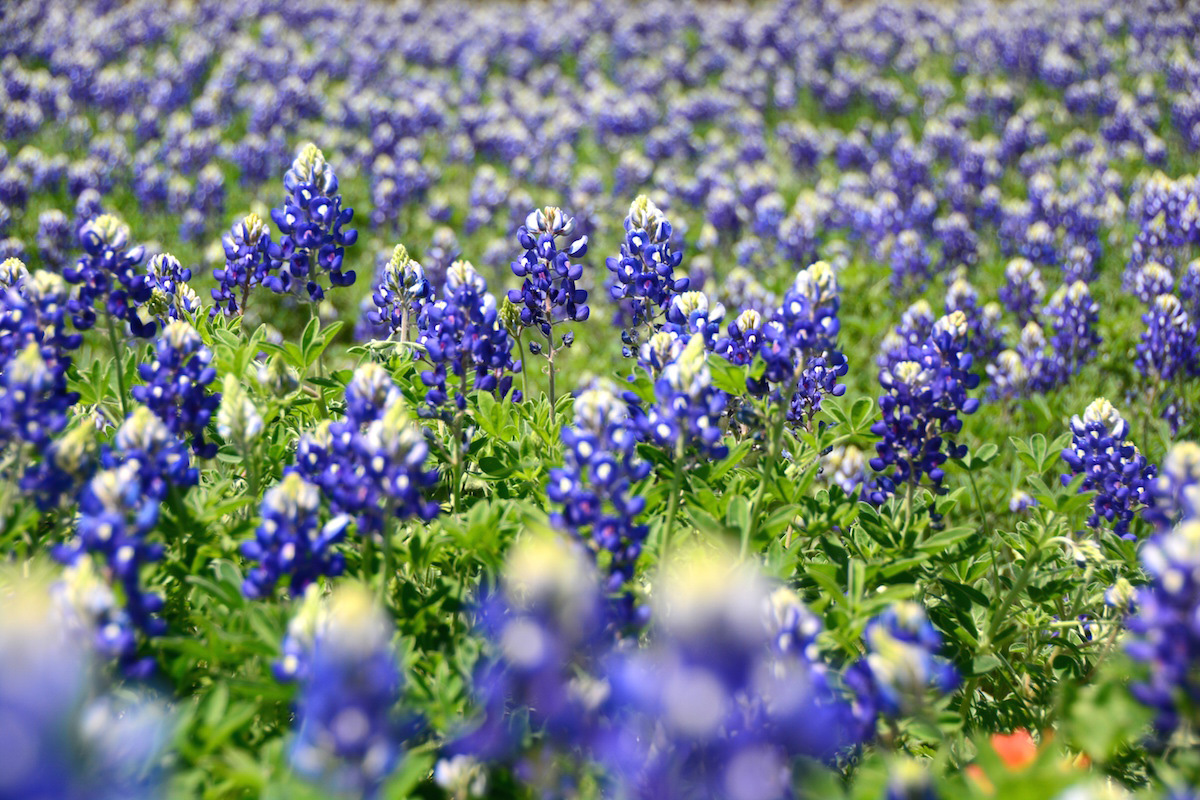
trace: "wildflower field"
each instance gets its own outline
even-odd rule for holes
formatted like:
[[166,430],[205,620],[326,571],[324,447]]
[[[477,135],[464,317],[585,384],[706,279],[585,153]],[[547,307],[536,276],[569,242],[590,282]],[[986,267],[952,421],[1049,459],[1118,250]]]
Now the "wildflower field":
[[926,3],[879,0],[420,2],[413,0],[0,0],[0,800],[613,798],[623,800],[1200,798],[1200,79],[1200,0],[1104,0]]

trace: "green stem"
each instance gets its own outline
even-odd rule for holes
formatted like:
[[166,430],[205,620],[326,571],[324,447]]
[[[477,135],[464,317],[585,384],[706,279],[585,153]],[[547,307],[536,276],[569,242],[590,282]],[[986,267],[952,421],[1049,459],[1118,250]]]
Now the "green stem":
[[745,558],[750,544],[757,535],[759,526],[759,519],[765,499],[766,487],[769,482],[770,472],[779,459],[783,432],[786,418],[786,407],[781,402],[778,407],[771,434],[768,455],[763,464],[762,475],[751,506],[749,527],[743,531],[740,546],[740,557]]
[[106,314],[107,320],[108,337],[114,359],[118,386],[120,407],[123,418],[128,415],[128,405],[125,382],[123,353],[117,335],[115,323],[112,314]]
[[530,388],[527,375],[527,368],[526,363],[528,359],[522,345],[520,333],[516,333],[515,338],[518,352],[520,356],[521,366],[522,389],[525,399],[530,399]]
[[[465,411],[458,409],[455,413],[452,429],[454,440],[452,444],[454,450],[452,484],[451,488],[453,512],[457,514],[460,509],[465,456],[462,440],[462,428]],[[460,377],[459,394],[465,398],[466,390],[467,374],[465,368]]]
[[551,419],[554,420],[556,416],[556,402],[555,379],[553,336],[552,330],[547,336],[548,349],[547,350],[548,376],[548,395],[551,408]]
[[666,524],[663,534],[659,560],[660,565],[665,564],[670,551],[670,545],[681,496],[683,475],[682,438],[676,450],[675,472],[672,478]]
[[378,596],[380,603],[386,606],[389,595],[388,590],[393,571],[393,544],[391,532],[386,530],[383,533],[383,544],[382,548],[383,558],[381,578],[378,590]]

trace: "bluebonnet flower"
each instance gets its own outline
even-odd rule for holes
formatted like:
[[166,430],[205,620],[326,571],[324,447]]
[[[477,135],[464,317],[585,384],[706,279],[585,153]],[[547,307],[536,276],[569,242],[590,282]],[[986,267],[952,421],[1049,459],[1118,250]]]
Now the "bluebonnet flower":
[[1197,333],[1195,325],[1176,296],[1171,294],[1161,294],[1154,298],[1149,309],[1142,318],[1146,328],[1137,347],[1136,368],[1154,387],[1171,382],[1178,376],[1195,374],[1200,365],[1200,347],[1197,343]]
[[626,234],[618,256],[607,259],[606,265],[612,275],[609,287],[611,298],[625,306],[625,329],[622,335],[625,357],[634,357],[642,340],[654,332],[666,311],[672,295],[689,289],[687,277],[675,277],[675,271],[682,259],[682,253],[671,248],[672,226],[661,210],[643,194],[634,200],[624,222]]
[[359,533],[364,536],[383,535],[386,521],[391,518],[403,520],[414,516],[427,521],[438,513],[438,505],[424,499],[424,494],[437,480],[437,471],[426,468],[429,448],[422,430],[409,418],[399,391],[386,371],[373,361],[357,369],[346,389],[346,417],[324,425],[301,439],[297,449],[297,467],[303,477],[321,488],[335,515],[347,514],[355,519]]
[[18,258],[10,257],[0,262],[0,291],[18,287],[30,273],[24,262]]
[[1200,259],[1194,259],[1184,267],[1179,282],[1178,295],[1188,314],[1195,323],[1200,324]]
[[1020,246],[1020,251],[1023,256],[1036,265],[1052,266],[1058,263],[1057,244],[1054,230],[1043,220],[1037,220],[1029,225]]
[[1127,438],[1129,425],[1106,398],[1097,398],[1087,408],[1082,418],[1077,415],[1071,419],[1072,444],[1061,453],[1072,472],[1062,476],[1063,485],[1069,485],[1076,475],[1085,475],[1080,491],[1096,491],[1093,512],[1088,519],[1089,527],[1100,528],[1101,520],[1113,526],[1114,533],[1127,539],[1136,538],[1128,531],[1136,511],[1147,503],[1149,486],[1156,470]]
[[1174,287],[1174,279],[1169,269],[1159,262],[1151,261],[1139,266],[1133,276],[1132,283],[1132,290],[1135,296],[1143,302],[1149,304],[1159,295],[1171,293]]
[[320,575],[337,576],[344,570],[344,557],[332,547],[343,538],[351,519],[344,515],[336,516],[324,525],[320,524],[320,494],[317,486],[303,479],[298,472],[288,470],[280,482],[264,494],[261,508],[262,520],[253,539],[242,543],[240,550],[245,557],[260,563],[248,572],[242,591],[249,597],[269,596],[282,576],[288,576],[290,593],[297,595]]
[[676,334],[684,344],[694,335],[698,335],[704,340],[706,348],[712,350],[716,347],[717,337],[720,331],[720,324],[724,317],[725,309],[721,303],[710,303],[708,296],[703,292],[690,290],[674,295],[670,300],[662,330]]
[[1200,605],[1200,522],[1188,519],[1176,527],[1156,534],[1141,548],[1140,559],[1151,582],[1136,591],[1135,612],[1126,620],[1130,635],[1125,648],[1133,659],[1144,664],[1147,672],[1132,683],[1131,690],[1136,699],[1155,711],[1154,728],[1164,741],[1180,725],[1196,719],[1195,697],[1200,696],[1200,681],[1194,665],[1200,657],[1200,639],[1194,622]]
[[275,674],[281,679],[299,683],[296,714],[297,729],[290,753],[291,764],[298,772],[321,782],[329,791],[352,793],[365,798],[377,797],[382,784],[401,759],[403,741],[411,727],[395,713],[404,686],[397,653],[392,643],[392,625],[365,587],[353,584],[340,587],[327,599],[310,589],[290,626],[283,648],[285,654]]
[[[453,375],[455,392],[454,401],[460,409],[465,408],[466,400],[465,390],[487,391],[504,398],[511,390],[514,370],[520,369],[520,362],[512,359],[513,339],[501,323],[495,299],[487,290],[487,283],[469,262],[457,261],[450,267],[440,300],[425,303],[418,320],[418,341],[425,348],[424,357],[431,367],[420,374],[428,389],[426,401],[433,407],[443,406],[450,398],[447,382]],[[514,400],[520,400],[520,392],[514,392]],[[473,386],[467,385],[473,372]]]
[[201,300],[187,282],[191,279],[192,271],[185,267],[171,254],[163,253],[152,257],[147,264],[147,281],[151,289],[151,295],[144,306],[139,309],[139,317],[144,323],[149,322],[151,316],[161,325],[165,325],[168,320],[185,319],[198,313],[201,307]]
[[727,394],[712,385],[712,375],[707,363],[708,356],[702,337],[692,338],[673,360],[665,366],[655,383],[656,402],[648,410],[643,421],[647,437],[680,457],[689,445],[694,445],[708,458],[722,459],[729,449],[721,442],[723,433],[719,423],[727,404]]
[[1200,517],[1200,445],[1186,441],[1173,444],[1167,453],[1156,476],[1148,488],[1148,505],[1142,515],[1162,531],[1179,522]]
[[979,400],[966,395],[979,384],[979,376],[971,372],[972,358],[968,351],[968,323],[962,312],[953,312],[937,321],[929,338],[921,346],[909,345],[905,358],[882,369],[878,378],[885,391],[879,402],[883,418],[872,426],[872,432],[882,438],[876,445],[877,455],[869,462],[875,471],[889,473],[881,477],[884,488],[891,490],[898,485],[918,485],[926,475],[935,489],[939,488],[944,475],[943,465],[947,459],[964,457],[967,447],[947,439],[958,433],[962,426],[961,414],[975,413]]
[[68,409],[79,399],[77,393],[67,391],[64,365],[46,361],[39,343],[32,341],[3,365],[3,374],[0,378],[0,447],[18,439],[40,449],[46,447],[54,436],[66,426]]
[[945,313],[950,314],[957,311],[964,314],[967,324],[968,351],[972,356],[976,365],[981,368],[992,361],[1003,348],[1004,338],[1004,331],[1000,324],[1001,310],[997,304],[990,303],[980,306],[978,292],[962,274],[951,281],[947,291],[945,302]]
[[857,677],[858,702],[888,718],[914,713],[927,705],[930,691],[946,694],[957,688],[959,677],[954,665],[937,654],[942,646],[942,638],[927,617],[923,607],[913,602],[902,602],[894,605],[867,623],[862,635],[867,655],[850,669]]
[[[549,340],[552,326],[561,322],[588,319],[587,292],[575,284],[582,276],[582,266],[573,261],[587,253],[587,236],[570,240],[575,228],[575,219],[556,207],[547,207],[530,212],[523,227],[517,231],[517,239],[526,252],[511,264],[512,272],[523,281],[521,288],[508,291],[508,299],[521,307],[521,325],[527,328],[538,328]],[[559,249],[558,237],[566,237],[566,249]]]
[[1010,496],[1008,507],[1011,513],[1017,513],[1023,512],[1036,505],[1037,501],[1028,493],[1019,489],[1014,489]]
[[578,393],[575,402],[573,423],[561,429],[566,458],[564,466],[550,469],[547,494],[550,500],[563,506],[562,511],[552,514],[552,521],[580,538],[594,554],[606,553],[608,558],[605,591],[612,599],[611,617],[620,627],[628,627],[639,621],[633,595],[626,588],[633,576],[649,527],[635,520],[645,507],[645,497],[632,495],[632,485],[648,476],[651,464],[637,457],[636,446],[639,438],[636,419],[631,413],[627,402],[610,382],[598,382]]
[[530,727],[545,734],[545,747],[564,750],[589,746],[597,731],[601,684],[586,671],[595,672],[608,640],[600,635],[604,629],[604,602],[593,564],[579,545],[561,537],[528,535],[518,540],[508,554],[499,590],[481,599],[478,624],[495,651],[479,665],[474,683],[483,717],[448,747],[448,755],[471,755],[488,761],[520,761],[520,748]]
[[933,779],[927,766],[912,758],[900,757],[895,759],[888,769],[888,779],[885,800],[939,800],[940,796],[934,785]]
[[1050,338],[1053,354],[1047,364],[1046,377],[1049,386],[1065,384],[1082,366],[1093,358],[1102,340],[1097,330],[1099,307],[1093,299],[1087,284],[1081,280],[1061,288],[1049,299],[1046,310],[1053,331]]
[[[63,632],[74,622],[65,616],[58,587],[46,588],[26,578],[16,582],[0,598],[0,648],[7,656],[0,665],[0,718],[5,722],[4,737],[9,750],[0,779],[0,797],[11,799],[41,797],[63,800],[150,800],[163,796],[162,774],[158,765],[171,729],[165,709],[148,699],[121,698],[99,681],[91,643]],[[77,598],[84,603],[103,600],[93,596]]]
[[39,461],[27,467],[20,481],[21,490],[31,495],[39,510],[46,511],[60,507],[66,501],[73,502],[83,484],[90,479],[98,464],[98,448],[95,425],[89,420],[85,419],[52,440]]
[[278,272],[263,280],[274,292],[290,292],[293,283],[303,287],[313,302],[318,302],[325,296],[321,280],[326,273],[332,287],[353,285],[356,276],[353,271],[343,270],[344,249],[357,241],[357,231],[343,228],[353,218],[353,209],[343,209],[336,176],[319,148],[310,142],[301,148],[284,178],[284,186],[287,193],[283,205],[271,211],[271,216],[281,233],[277,258],[284,263]]
[[152,324],[145,324],[137,315],[137,307],[150,298],[151,289],[145,277],[136,270],[144,258],[145,250],[141,245],[129,247],[129,227],[114,216],[103,214],[87,222],[80,231],[80,243],[84,253],[75,266],[63,268],[63,276],[70,283],[79,285],[77,293],[72,296],[69,306],[75,326],[82,331],[94,326],[96,317],[95,308],[96,301],[103,301],[104,309],[111,319],[127,321],[134,336],[151,337],[157,328]]
[[821,481],[826,485],[839,487],[849,498],[854,498],[870,488],[870,479],[867,460],[862,450],[853,445],[840,445],[832,448],[821,457]]
[[815,646],[822,624],[789,589],[773,590],[751,567],[733,566],[718,554],[694,553],[670,569],[654,593],[656,633],[649,648],[619,652],[606,671],[612,727],[601,739],[600,762],[610,770],[623,797],[671,799],[745,797],[782,798],[790,796],[796,758],[832,759],[845,746],[857,743],[858,725],[850,705],[839,695],[834,678]]
[[1094,265],[1095,257],[1089,249],[1079,244],[1070,248],[1062,265],[1064,284],[1069,285],[1077,281],[1089,282],[1095,278],[1095,270]]
[[38,230],[36,240],[39,254],[44,264],[53,271],[61,272],[67,261],[67,251],[74,238],[74,231],[70,221],[64,213],[57,209],[51,209],[41,213],[38,218]]
[[763,315],[756,309],[747,309],[737,316],[728,326],[727,335],[714,344],[714,351],[735,365],[742,366],[750,364],[762,345],[762,330],[764,323]]
[[183,320],[174,320],[166,325],[156,342],[154,360],[138,366],[138,373],[145,384],[131,388],[133,398],[156,413],[175,437],[190,436],[193,450],[199,458],[211,458],[216,454],[217,444],[205,440],[206,429],[220,403],[220,393],[209,393],[209,387],[216,378],[216,370],[211,364],[213,355],[193,326]]
[[1039,270],[1028,259],[1018,258],[1010,261],[1005,270],[1006,284],[1000,289],[999,296],[1005,308],[1016,316],[1020,325],[1036,320],[1040,312],[1040,306],[1045,294],[1045,289]]
[[244,313],[250,291],[258,286],[267,284],[269,278],[280,269],[278,248],[272,243],[269,230],[260,217],[252,212],[234,226],[221,240],[226,260],[224,267],[213,270],[213,276],[219,285],[210,291],[215,304],[211,312],[214,316],[219,313],[231,314]]
[[186,443],[171,433],[164,422],[146,406],[137,404],[118,429],[111,448],[104,449],[101,454],[101,467],[111,470],[129,463],[135,466],[146,494],[162,501],[172,487],[182,489],[197,485],[199,480],[198,470],[192,465]]
[[407,341],[410,328],[419,315],[424,302],[430,298],[432,290],[420,263],[411,258],[403,245],[396,245],[390,258],[383,268],[373,292],[372,297],[375,309],[367,313],[372,322],[386,327],[391,334],[399,333],[399,341]]
[[986,366],[986,373],[990,381],[988,388],[989,397],[1013,398],[1023,395],[1030,385],[1031,374],[1021,354],[1014,349],[1005,349],[998,354],[993,362]]
[[[88,554],[102,558],[125,596],[125,611],[134,625],[148,636],[161,635],[166,629],[166,623],[157,616],[164,602],[161,596],[142,587],[140,572],[143,566],[161,560],[164,546],[148,539],[158,521],[161,498],[153,493],[140,474],[137,462],[128,462],[120,466],[98,472],[81,491],[76,537],[56,550],[57,558],[69,564]],[[150,665],[132,660],[123,666],[142,672]],[[129,648],[122,646],[121,652],[126,655]]]
[[891,287],[899,294],[919,292],[926,286],[931,276],[932,258],[920,233],[911,229],[905,229],[896,235],[887,237],[882,245],[885,257],[891,268]]

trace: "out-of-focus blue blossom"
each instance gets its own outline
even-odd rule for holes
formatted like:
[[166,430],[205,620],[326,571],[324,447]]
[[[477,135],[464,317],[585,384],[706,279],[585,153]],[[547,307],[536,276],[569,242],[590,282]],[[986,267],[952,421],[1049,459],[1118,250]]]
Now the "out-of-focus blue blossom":
[[1050,342],[1053,353],[1047,364],[1046,377],[1048,385],[1060,385],[1067,382],[1082,366],[1094,357],[1102,340],[1097,329],[1098,325],[1099,306],[1093,299],[1087,284],[1081,280],[1057,290],[1046,305],[1046,312],[1052,331]]
[[1149,486],[1155,475],[1155,469],[1127,438],[1129,425],[1106,398],[1097,398],[1087,408],[1083,416],[1074,416],[1071,421],[1072,445],[1062,451],[1062,457],[1072,472],[1062,476],[1063,485],[1067,485],[1079,474],[1085,475],[1080,491],[1096,491],[1093,512],[1089,517],[1088,525],[1099,529],[1102,520],[1112,526],[1113,532],[1127,539],[1135,538],[1128,530],[1136,511],[1147,503]]
[[1136,611],[1126,620],[1131,635],[1125,646],[1131,657],[1144,665],[1146,673],[1133,683],[1131,690],[1136,698],[1155,711],[1154,725],[1158,735],[1164,739],[1183,723],[1195,719],[1196,707],[1195,699],[1200,693],[1200,686],[1194,666],[1200,655],[1200,637],[1196,630],[1195,621],[1200,600],[1200,522],[1188,519],[1176,527],[1156,534],[1141,548],[1140,555],[1142,565],[1151,579],[1149,584],[1137,590],[1134,604]]
[[1027,259],[1019,258],[1010,261],[1005,270],[1006,282],[999,292],[1000,299],[1006,309],[1015,315],[1020,325],[1036,320],[1040,312],[1040,306],[1045,294],[1045,289],[1039,270]]
[[[125,599],[125,611],[135,627],[149,636],[161,635],[166,629],[166,623],[157,616],[164,603],[162,596],[143,588],[140,573],[143,566],[161,560],[164,546],[147,538],[158,522],[160,498],[152,494],[144,483],[136,463],[128,462],[118,467],[98,472],[84,488],[80,496],[76,537],[58,549],[57,556],[68,565],[89,554],[101,558],[121,588]],[[112,649],[124,658],[121,666],[136,674],[144,674],[153,664],[136,660],[131,647],[113,642]]]
[[1158,296],[1171,293],[1174,286],[1174,278],[1169,269],[1157,261],[1151,261],[1139,266],[1133,276],[1132,283],[1132,290],[1135,296],[1144,303],[1150,304]]
[[46,267],[60,273],[67,263],[67,252],[75,237],[71,222],[63,212],[57,209],[51,209],[41,213],[38,218],[38,228],[36,240],[39,254]]
[[216,376],[216,370],[211,364],[213,355],[193,326],[183,320],[173,320],[164,328],[155,345],[155,355],[152,361],[139,365],[138,372],[145,384],[131,388],[132,396],[160,417],[170,432],[177,437],[190,437],[193,450],[199,458],[211,458],[216,455],[217,443],[205,440],[206,429],[220,403],[220,393],[210,393],[209,388]]
[[980,306],[978,292],[965,277],[960,276],[951,281],[946,294],[945,313],[962,312],[967,322],[967,347],[978,369],[985,368],[1003,348],[1004,336],[1005,332],[1000,323],[1001,309],[997,303],[988,303]]
[[391,623],[364,586],[344,585],[326,599],[310,588],[289,628],[283,658],[276,671],[279,678],[300,684],[296,704],[296,730],[290,753],[291,764],[298,772],[322,783],[331,792],[352,793],[365,798],[377,797],[382,784],[401,759],[403,741],[411,727],[397,714],[403,683]]
[[1168,451],[1155,478],[1148,486],[1149,504],[1142,514],[1147,520],[1162,530],[1182,521],[1200,517],[1200,445],[1187,441],[1174,444]]
[[864,707],[876,709],[883,716],[891,718],[916,712],[927,704],[930,690],[945,694],[955,689],[959,679],[958,672],[950,662],[938,655],[943,639],[927,618],[924,608],[910,601],[896,604],[868,622],[862,636],[867,655],[851,669],[863,678],[858,700]]
[[[8,799],[43,797],[59,800],[149,800],[163,796],[162,775],[158,761],[167,742],[170,725],[163,708],[147,699],[120,698],[98,682],[90,642],[63,633],[78,620],[70,618],[76,609],[64,607],[61,586],[49,589],[24,579],[0,597],[0,650],[6,654],[0,665],[0,723],[7,752],[0,778],[0,797]],[[82,583],[66,576],[85,615],[105,605],[107,588],[93,576]]]
[[311,302],[319,302],[324,296],[323,277],[327,275],[331,286],[351,286],[357,278],[353,270],[343,270],[344,249],[357,241],[357,231],[343,228],[353,217],[353,209],[343,208],[336,175],[316,144],[307,143],[300,150],[284,178],[284,186],[287,193],[283,205],[271,210],[271,217],[282,234],[278,246],[278,258],[283,264],[278,273],[270,275],[263,281],[275,292],[285,292],[303,288]]

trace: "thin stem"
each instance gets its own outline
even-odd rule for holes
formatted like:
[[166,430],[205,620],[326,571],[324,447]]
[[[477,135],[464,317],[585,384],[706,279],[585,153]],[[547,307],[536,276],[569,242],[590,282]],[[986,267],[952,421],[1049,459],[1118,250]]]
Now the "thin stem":
[[[382,533],[382,550],[383,556],[381,577],[378,589],[378,597],[381,604],[386,604],[389,596],[388,589],[393,572],[393,544],[391,532],[386,530]],[[402,527],[401,522],[396,528]]]
[[[464,410],[457,410],[454,417],[453,430],[454,440],[452,444],[454,448],[453,471],[451,491],[452,495],[452,508],[454,513],[458,513],[461,505],[461,495],[465,456],[462,440],[462,429]],[[459,395],[465,399],[466,393],[467,373],[464,367],[460,377]]]
[[550,403],[552,420],[554,420],[556,413],[555,369],[554,362],[553,332],[551,331],[546,334],[548,346],[547,353],[548,375],[548,395]]
[[674,474],[672,479],[666,524],[663,535],[659,561],[660,566],[665,564],[670,551],[670,545],[681,496],[683,475],[682,444],[682,438],[678,447]]
[[128,403],[126,393],[123,352],[120,345],[116,330],[115,322],[111,313],[106,313],[108,334],[109,341],[114,359],[118,386],[120,407],[123,420],[128,414]]
[[786,416],[786,406],[781,402],[778,406],[778,410],[772,429],[768,455],[763,464],[762,475],[751,506],[749,527],[743,531],[740,546],[740,557],[744,559],[751,543],[757,535],[759,526],[759,518],[761,514],[770,472],[779,459],[783,432]]
[[522,389],[525,399],[529,399],[530,395],[530,389],[528,380],[526,363],[528,359],[522,345],[520,331],[515,336],[518,353],[520,354]]

